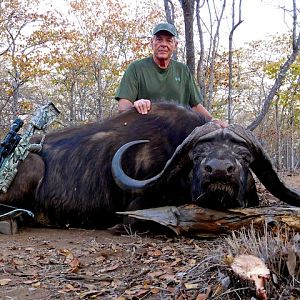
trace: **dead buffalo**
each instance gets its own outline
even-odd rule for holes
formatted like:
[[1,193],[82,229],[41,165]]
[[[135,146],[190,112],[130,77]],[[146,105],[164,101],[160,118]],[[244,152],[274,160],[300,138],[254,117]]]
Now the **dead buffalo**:
[[280,181],[267,156],[252,134],[237,125],[224,129],[213,123],[208,123],[201,115],[175,104],[160,103],[153,105],[149,115],[140,115],[133,109],[101,123],[96,122],[47,134],[42,150],[39,154],[31,153],[19,167],[18,173],[8,192],[0,195],[0,202],[32,210],[36,215],[38,223],[62,226],[68,224],[73,227],[98,228],[110,226],[119,221],[115,212],[120,211],[168,205],[179,205],[193,201],[202,206],[218,209],[233,207],[246,207],[258,204],[258,198],[250,168],[273,195],[290,204],[300,206],[300,195],[289,189]]

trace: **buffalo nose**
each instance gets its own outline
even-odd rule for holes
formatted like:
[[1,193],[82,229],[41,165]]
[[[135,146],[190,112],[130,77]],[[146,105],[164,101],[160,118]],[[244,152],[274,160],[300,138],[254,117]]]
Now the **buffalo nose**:
[[226,176],[230,175],[234,172],[235,168],[233,162],[227,159],[211,159],[205,163],[204,170],[210,175],[221,175]]

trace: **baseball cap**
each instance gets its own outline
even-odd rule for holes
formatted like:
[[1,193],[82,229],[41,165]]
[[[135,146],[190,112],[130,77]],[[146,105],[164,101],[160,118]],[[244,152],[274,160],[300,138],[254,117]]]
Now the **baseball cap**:
[[166,31],[170,33],[172,35],[176,37],[178,36],[177,31],[174,25],[173,25],[169,23],[160,23],[155,26],[153,31],[153,35],[155,35],[159,32],[162,31]]

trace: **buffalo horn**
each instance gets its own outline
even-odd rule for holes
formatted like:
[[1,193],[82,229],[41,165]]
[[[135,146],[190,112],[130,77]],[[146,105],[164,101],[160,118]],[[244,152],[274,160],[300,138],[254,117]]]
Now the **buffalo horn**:
[[204,139],[213,138],[217,133],[222,130],[219,126],[213,123],[206,123],[205,125],[197,127],[190,134],[176,149],[172,157],[168,160],[160,173],[151,178],[144,180],[137,180],[126,175],[122,168],[121,163],[123,154],[132,146],[137,144],[149,142],[146,140],[136,140],[125,144],[118,149],[115,154],[112,161],[112,171],[113,177],[117,185],[122,189],[129,192],[140,194],[144,193],[146,190],[163,182],[167,182],[177,174],[190,160],[188,153],[198,142]]
[[250,165],[251,170],[253,171],[260,181],[266,188],[270,192],[276,197],[280,200],[292,205],[296,206],[300,206],[300,194],[298,191],[288,188],[280,179],[269,157],[259,142],[251,132],[238,125],[231,125],[227,128],[247,142],[250,151],[251,151],[254,158]]

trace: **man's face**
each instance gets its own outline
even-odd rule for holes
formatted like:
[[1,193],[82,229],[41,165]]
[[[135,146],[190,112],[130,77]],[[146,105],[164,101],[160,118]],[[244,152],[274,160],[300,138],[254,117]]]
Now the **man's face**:
[[175,38],[175,37],[171,35],[167,32],[161,31],[153,37],[151,43],[153,51],[153,53],[156,59],[161,60],[169,60],[171,57],[173,52],[176,48],[178,43]]

